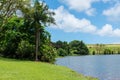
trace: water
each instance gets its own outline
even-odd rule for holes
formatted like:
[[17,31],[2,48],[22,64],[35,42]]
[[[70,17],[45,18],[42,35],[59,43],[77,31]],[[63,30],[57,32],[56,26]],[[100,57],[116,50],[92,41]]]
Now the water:
[[56,64],[68,67],[79,73],[83,74],[87,76],[90,76],[99,78],[101,80],[120,80],[120,55],[98,55],[94,56],[70,56],[62,58],[57,58]]

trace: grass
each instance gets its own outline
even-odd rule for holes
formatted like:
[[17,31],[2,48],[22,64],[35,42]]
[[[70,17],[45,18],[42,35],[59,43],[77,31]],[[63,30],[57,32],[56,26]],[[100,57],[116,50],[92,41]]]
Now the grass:
[[97,79],[90,77],[86,77],[75,72],[65,67],[55,65],[46,63],[39,62],[25,61],[12,60],[10,59],[0,58],[0,80],[97,80]]
[[[120,52],[120,44],[102,44],[105,46],[101,47],[101,50],[108,49],[109,49],[115,53],[113,54],[117,54],[119,50]],[[93,51],[97,52],[96,49],[96,44],[87,44],[88,49],[89,48],[90,53],[91,55]]]

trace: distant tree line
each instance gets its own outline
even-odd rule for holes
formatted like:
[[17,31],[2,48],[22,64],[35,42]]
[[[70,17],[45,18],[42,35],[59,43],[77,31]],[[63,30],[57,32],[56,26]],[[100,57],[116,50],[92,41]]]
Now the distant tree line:
[[113,46],[115,47],[109,46],[105,46],[108,44],[104,45],[106,44],[93,44],[95,45],[88,46],[89,50],[91,55],[107,55],[116,54],[120,54],[120,47]]
[[53,47],[57,50],[57,52],[58,56],[62,56],[73,55],[88,55],[89,53],[89,51],[87,47],[83,41],[75,40],[74,40],[70,42],[69,43],[65,41],[59,41],[61,40],[54,42],[52,42]]

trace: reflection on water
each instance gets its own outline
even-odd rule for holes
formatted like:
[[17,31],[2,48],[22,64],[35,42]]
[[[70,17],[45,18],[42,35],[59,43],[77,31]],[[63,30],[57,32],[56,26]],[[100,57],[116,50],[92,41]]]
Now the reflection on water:
[[62,58],[57,58],[56,64],[66,66],[74,70],[87,76],[91,76],[99,78],[101,80],[120,80],[120,55],[98,55],[96,56],[70,56]]

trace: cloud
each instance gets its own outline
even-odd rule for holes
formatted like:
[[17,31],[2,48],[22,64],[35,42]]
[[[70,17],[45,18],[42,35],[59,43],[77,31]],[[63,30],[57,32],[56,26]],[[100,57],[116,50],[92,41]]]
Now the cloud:
[[56,21],[57,25],[58,26],[53,26],[51,27],[56,28],[64,30],[66,32],[83,32],[90,33],[96,31],[96,27],[94,25],[93,26],[89,20],[82,18],[84,19],[80,19],[76,18],[73,14],[71,14],[66,10],[65,10],[63,6],[60,6],[58,9],[54,10],[56,14],[54,17]]
[[96,11],[96,9],[94,8],[92,8],[88,10],[85,12],[88,16],[94,16],[94,15]]
[[115,2],[115,4],[120,2],[119,0],[102,0],[102,2],[106,3],[110,3],[114,4]]
[[116,3],[115,6],[112,7],[108,9],[103,11],[103,15],[107,16],[108,20],[113,21],[120,21],[120,17],[119,19],[120,15],[120,3]]
[[102,36],[111,35],[112,35],[113,29],[112,30],[112,25],[108,24],[106,24],[106,25],[102,27],[102,29],[98,31],[98,34]]
[[52,25],[49,27],[53,28],[60,29],[66,32],[79,32],[92,34],[102,36],[116,37],[120,37],[120,30],[119,28],[115,29],[113,29],[113,26],[109,24],[105,24],[101,29],[99,29],[94,25],[87,19],[83,18],[83,19],[76,18],[73,14],[70,13],[66,10],[65,10],[63,6],[58,7],[57,9],[53,10],[56,14],[54,17],[56,21],[56,24],[58,25]]
[[70,9],[75,10],[79,12],[84,12],[88,15],[90,16],[93,15],[95,10],[94,9],[93,7],[92,9],[92,3],[99,1],[100,0],[81,0],[83,1],[77,0],[59,0],[68,6],[69,8]]
[[120,29],[113,29],[112,25],[108,24],[107,24],[103,26],[101,30],[98,30],[98,34],[102,36],[108,36],[115,37],[113,36],[117,37],[120,37],[120,33],[119,35],[120,31]]
[[101,0],[105,3],[112,1],[110,0]]

